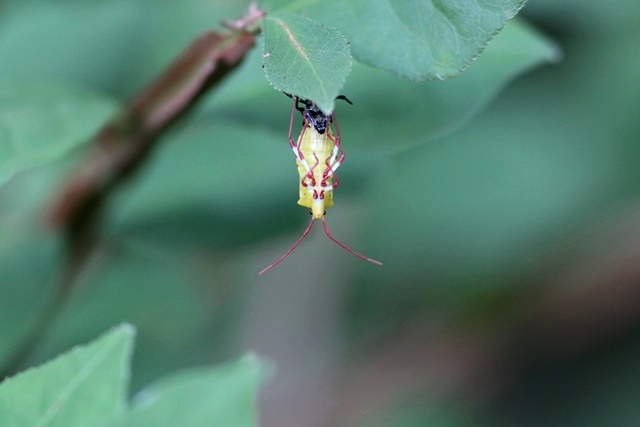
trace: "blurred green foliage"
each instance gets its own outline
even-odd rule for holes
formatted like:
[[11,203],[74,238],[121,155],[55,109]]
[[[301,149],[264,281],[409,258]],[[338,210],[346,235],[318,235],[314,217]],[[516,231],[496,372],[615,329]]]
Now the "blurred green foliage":
[[4,381],[0,390],[0,423],[8,427],[47,425],[55,426],[76,425],[106,425],[124,413],[128,378],[127,366],[130,361],[133,348],[134,329],[129,325],[121,325],[89,345],[76,348],[65,355],[35,369],[31,369],[21,374]]
[[[640,58],[640,11],[635,0],[621,0],[613,7],[597,1],[540,0],[525,7],[524,16],[550,38],[522,21],[511,22],[461,76],[442,82],[410,83],[356,63],[343,91],[355,104],[337,106],[347,160],[340,170],[342,183],[327,219],[335,236],[386,265],[377,269],[345,254],[317,233],[265,278],[256,272],[279,256],[299,234],[309,215],[295,204],[298,178],[286,137],[291,100],[270,88],[262,72],[260,51],[253,52],[241,69],[207,97],[195,112],[168,133],[148,164],[115,195],[104,218],[101,245],[76,284],[73,297],[24,367],[36,364],[125,320],[140,330],[133,366],[133,390],[181,367],[227,360],[252,348],[280,365],[277,378],[260,401],[266,425],[284,425],[280,420],[321,420],[332,425],[444,425],[637,424],[637,411],[632,403],[640,397],[633,360],[638,360],[638,308],[606,306],[607,319],[595,328],[571,298],[561,311],[576,314],[579,336],[592,343],[565,356],[562,345],[536,344],[524,326],[547,308],[545,297],[563,290],[580,292],[611,285],[633,305],[640,274],[615,264],[616,259],[639,260],[640,246],[633,240],[640,188],[639,164]],[[25,98],[42,85],[58,85],[108,106],[124,101],[165,66],[194,37],[223,18],[239,16],[247,6],[238,2],[193,0],[162,5],[154,1],[15,1],[0,4],[0,88],[26,81]],[[82,151],[65,145],[45,166],[29,165],[0,188],[0,364],[12,357],[59,279],[64,251],[57,235],[43,227],[42,215]],[[537,65],[558,59],[561,49],[563,61],[530,71]],[[551,336],[563,330],[560,323],[544,330]],[[600,299],[584,297],[597,308]]]
[[212,425],[254,426],[257,422],[254,402],[258,386],[268,374],[269,367],[252,355],[247,355],[234,362],[219,367],[194,369],[171,375],[145,388],[135,396],[131,405],[127,403],[131,360],[135,330],[131,325],[123,324],[111,330],[85,346],[77,346],[43,365],[28,370],[4,381],[0,387],[0,422],[6,427],[39,426],[101,426],[154,427],[179,425],[187,427]]

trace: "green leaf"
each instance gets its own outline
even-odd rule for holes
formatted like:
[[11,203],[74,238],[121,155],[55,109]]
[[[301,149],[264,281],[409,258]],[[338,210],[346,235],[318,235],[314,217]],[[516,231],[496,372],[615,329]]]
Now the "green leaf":
[[264,46],[263,52],[265,72],[269,81],[275,89],[312,100],[327,114],[333,112],[334,100],[339,93],[351,68],[351,57],[348,42],[338,31],[308,18],[291,14],[274,14],[266,17],[263,22]]
[[230,426],[239,427],[257,425],[254,403],[258,387],[269,373],[269,367],[252,355],[247,355],[239,360],[224,366],[213,368],[194,369],[165,378],[138,393],[134,399],[133,407],[127,417],[124,425],[130,427],[169,427],[178,426],[185,427]]
[[477,114],[514,78],[539,65],[557,60],[560,55],[558,48],[524,21],[516,19],[508,23],[502,32],[491,41],[481,56],[460,76],[450,80],[416,83],[394,78],[368,67],[356,67],[343,92],[354,102],[354,106],[340,106],[338,116],[342,128],[344,147],[360,146],[369,150],[376,145],[394,149],[414,146],[447,134],[461,126]]
[[314,2],[314,6],[301,10],[306,14],[334,26],[344,34],[350,42],[354,57],[359,61],[412,80],[444,79],[459,74],[481,53],[487,43],[524,4],[523,0],[334,0],[327,0],[319,2]]
[[0,83],[0,184],[4,183],[14,174],[24,169],[54,161],[87,140],[114,111],[113,103],[95,95],[78,89],[51,84],[39,84],[10,81]]
[[4,427],[45,426],[91,426],[100,425],[106,421],[124,412],[126,403],[126,394],[129,378],[129,362],[132,352],[134,329],[128,325],[122,325],[87,346],[76,348],[39,367],[31,369],[6,380],[0,384],[0,424]]

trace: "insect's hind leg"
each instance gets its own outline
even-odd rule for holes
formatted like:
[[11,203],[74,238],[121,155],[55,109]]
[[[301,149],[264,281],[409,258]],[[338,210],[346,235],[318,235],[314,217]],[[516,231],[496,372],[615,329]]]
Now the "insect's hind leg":
[[[334,146],[332,154],[325,163],[326,167],[327,167],[323,175],[323,186],[325,190],[332,190],[337,188],[340,184],[339,178],[335,172],[344,161],[346,155],[340,144],[340,132],[334,115],[332,115],[332,121],[336,129],[336,136],[335,138],[328,134],[328,138],[333,142]],[[326,183],[332,176],[334,180],[333,184],[327,185]]]
[[[297,144],[293,142],[292,136],[294,119],[296,108],[297,110],[298,98],[296,97],[292,97],[293,101],[290,118],[290,124],[288,134],[288,140],[291,148],[293,149]],[[286,95],[291,97],[291,95],[285,93]]]
[[[325,191],[333,190],[339,187],[340,181],[336,171],[341,164],[345,156],[343,150],[337,145],[335,145],[334,152],[331,158],[327,160],[325,164],[327,167],[323,174],[322,186]],[[327,184],[327,181],[332,178],[333,180],[332,184]],[[336,160],[337,153],[340,153],[340,157]]]
[[[313,191],[316,184],[315,176],[314,175],[314,171],[317,167],[319,165],[319,161],[318,157],[317,157],[314,152],[315,163],[313,166],[307,169],[307,173],[305,175],[301,180],[301,185],[308,188],[311,191]],[[310,182],[306,181],[310,180]]]
[[311,167],[305,157],[301,150],[301,144],[305,133],[307,129],[307,126],[304,126],[297,143],[292,140],[291,135],[291,129],[293,122],[293,113],[292,116],[292,120],[289,135],[289,143],[294,154],[297,160],[302,164],[306,171],[308,176],[312,176],[314,167]]
[[322,223],[326,236],[340,247],[359,258],[370,263],[381,266],[383,264],[378,261],[368,257],[360,253],[355,251],[340,241],[333,237],[327,225],[324,216],[322,219]]

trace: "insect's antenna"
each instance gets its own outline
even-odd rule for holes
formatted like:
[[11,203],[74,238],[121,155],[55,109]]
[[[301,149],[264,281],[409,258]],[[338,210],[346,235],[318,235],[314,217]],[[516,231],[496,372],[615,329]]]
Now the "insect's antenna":
[[[290,125],[288,134],[288,138],[289,142],[293,149],[293,147],[292,133],[293,127],[294,117],[296,109],[297,103],[297,97],[292,97],[293,101],[290,120]],[[286,95],[291,97],[291,95],[285,93]]]
[[367,257],[351,249],[347,246],[336,239],[332,236],[329,230],[324,217],[323,216],[322,222],[325,233],[328,238],[347,251],[361,259],[368,262],[381,266],[384,264],[376,260]]
[[340,95],[335,98],[336,100],[338,99],[343,100],[350,104],[350,105],[354,105],[353,104],[347,97],[343,95]]
[[259,276],[266,272],[280,263],[288,256],[293,252],[302,241],[309,233],[314,223],[314,219],[312,218],[309,224],[306,229],[301,236],[284,255],[274,262],[259,272]]

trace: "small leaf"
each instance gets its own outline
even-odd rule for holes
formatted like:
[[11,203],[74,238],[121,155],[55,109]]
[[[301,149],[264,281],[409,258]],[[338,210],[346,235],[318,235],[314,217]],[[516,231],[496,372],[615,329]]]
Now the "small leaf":
[[266,17],[263,22],[264,44],[264,69],[268,79],[275,89],[312,100],[327,114],[333,112],[334,100],[339,93],[351,68],[351,58],[348,41],[338,31],[308,18],[291,14],[274,14]]
[[133,347],[134,329],[129,325],[122,325],[87,346],[76,348],[39,367],[31,369],[6,380],[0,384],[0,423],[3,427],[42,426],[91,426],[98,425],[123,413],[126,407],[126,397],[129,378],[129,364]]
[[359,61],[377,68],[383,69],[411,80],[443,79],[460,74],[481,52],[487,43],[524,4],[523,0],[326,0],[301,10],[306,14],[334,26],[348,38],[355,58]]
[[195,369],[168,377],[141,391],[134,399],[134,403],[124,425],[130,427],[171,427],[175,426],[188,427],[221,426],[255,426],[257,422],[254,403],[258,387],[268,374],[269,370],[267,365],[250,354],[235,362],[222,367],[199,369]]
[[6,182],[13,174],[28,168],[54,161],[88,139],[114,111],[113,103],[90,93],[66,87],[49,84],[22,83],[5,81],[0,86],[0,184]]

